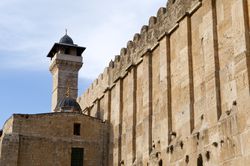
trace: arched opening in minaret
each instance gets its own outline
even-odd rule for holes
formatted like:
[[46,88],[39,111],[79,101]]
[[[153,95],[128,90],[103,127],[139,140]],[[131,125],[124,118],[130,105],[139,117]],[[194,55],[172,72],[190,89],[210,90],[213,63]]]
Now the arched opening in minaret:
[[70,54],[70,49],[69,48],[65,48],[64,54],[65,53],[66,54]]

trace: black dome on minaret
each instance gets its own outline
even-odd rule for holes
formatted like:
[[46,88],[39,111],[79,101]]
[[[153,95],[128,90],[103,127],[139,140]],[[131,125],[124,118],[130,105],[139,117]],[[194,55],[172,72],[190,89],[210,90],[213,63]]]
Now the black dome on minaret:
[[56,54],[60,50],[72,50],[72,49],[76,51],[73,51],[73,55],[74,54],[77,56],[81,56],[84,51],[87,48],[79,46],[73,42],[72,38],[67,34],[67,29],[66,32],[64,36],[60,39],[58,43],[55,43],[49,52],[47,56],[48,57],[50,57],[52,59]]
[[80,106],[76,100],[77,99],[75,99],[71,97],[70,96],[70,88],[68,84],[67,85],[67,90],[65,95],[67,96],[64,97],[60,100],[59,100],[55,109],[55,112],[72,112],[81,113],[82,111]]
[[59,43],[63,44],[67,44],[74,45],[74,43],[71,37],[67,35],[67,33],[60,39]]
[[68,96],[67,96],[63,98],[58,102],[58,103],[56,107],[56,111],[63,112],[72,112],[81,113],[81,108],[77,101],[74,99]]

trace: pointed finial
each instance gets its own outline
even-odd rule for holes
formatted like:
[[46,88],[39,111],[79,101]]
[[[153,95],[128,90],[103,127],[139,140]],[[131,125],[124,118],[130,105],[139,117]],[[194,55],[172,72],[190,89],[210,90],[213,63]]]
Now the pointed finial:
[[65,34],[67,35],[67,27],[65,30]]
[[65,92],[66,97],[70,97],[70,90],[69,81],[67,81],[67,87],[66,94]]

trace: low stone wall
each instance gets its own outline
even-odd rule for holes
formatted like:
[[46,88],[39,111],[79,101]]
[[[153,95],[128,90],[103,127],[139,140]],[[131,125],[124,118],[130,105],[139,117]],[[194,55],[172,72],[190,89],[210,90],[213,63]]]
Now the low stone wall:
[[[3,133],[1,146],[2,154],[0,162],[0,165],[17,166],[24,166],[43,165],[50,166],[54,165],[67,166],[71,164],[71,148],[84,148],[84,165],[94,166],[108,164],[104,155],[107,153],[107,135],[108,125],[100,120],[95,118],[80,114],[72,113],[50,113],[46,114],[26,115],[20,114],[14,114],[12,118],[14,122],[13,124],[7,127],[8,123],[5,124],[4,128],[12,128],[11,132]],[[74,123],[80,124],[80,135],[74,135]]]

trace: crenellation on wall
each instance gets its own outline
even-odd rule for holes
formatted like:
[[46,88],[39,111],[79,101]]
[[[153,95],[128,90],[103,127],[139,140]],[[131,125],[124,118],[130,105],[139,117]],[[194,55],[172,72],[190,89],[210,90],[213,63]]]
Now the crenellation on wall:
[[127,49],[125,48],[121,48],[120,53],[121,56],[125,56],[127,53]]
[[133,48],[134,50],[134,42],[130,40],[130,41],[127,42],[127,49],[129,53],[127,54],[133,53],[134,52]]
[[[127,43],[127,48],[122,48],[120,54],[122,60],[124,58],[122,57],[127,57],[127,64],[124,60],[121,62],[118,60],[117,62],[117,56],[114,61],[113,63],[112,59],[109,64],[109,68],[113,68],[110,71],[110,78],[111,82],[116,80],[120,75],[124,75],[124,67],[121,68],[121,66],[129,66],[128,63],[130,63],[132,59],[133,60],[137,60],[140,55],[144,55],[145,49],[153,47],[157,41],[157,40],[160,36],[161,33],[162,35],[165,31],[166,32],[170,33],[177,28],[175,23],[182,17],[186,15],[186,13],[190,10],[196,10],[196,6],[198,6],[201,4],[199,0],[191,0],[187,1],[181,0],[177,0],[173,3],[168,1],[166,8],[165,7],[161,7],[158,11],[157,13],[157,17],[154,16],[150,17],[148,25],[146,25],[142,26],[140,34],[136,33],[134,36],[133,41],[134,42],[130,41]],[[126,63],[121,65],[120,63]],[[158,19],[162,21],[157,21]]]
[[160,7],[157,12],[157,19],[161,20],[162,17],[164,17],[164,15],[166,12],[166,8],[164,7]]
[[119,66],[118,63],[119,63],[121,58],[120,55],[116,55],[115,58],[114,62],[115,66]]
[[139,33],[136,33],[133,38],[134,45],[137,45],[137,43],[140,39],[140,37],[141,37]]
[[109,63],[109,68],[113,68],[114,67],[114,63],[112,59]]
[[149,19],[148,25],[149,29],[154,27],[156,25],[157,21],[157,17],[153,16],[152,15]]
[[[152,38],[157,38],[157,36],[159,36],[158,28],[157,25],[158,27],[157,17],[153,16],[149,19],[149,25],[146,25],[142,26],[140,34],[135,34],[133,41],[134,41],[134,43],[133,45],[131,41],[128,42],[127,47],[128,48],[122,48],[120,53],[121,57],[126,56],[129,58],[131,57],[127,55],[130,55],[135,52],[141,52],[142,55],[144,51],[143,51],[139,48],[133,47],[132,45],[143,48],[141,49],[145,48],[144,44],[149,44],[151,40],[155,40]],[[112,62],[113,61],[111,61],[109,66],[115,68],[112,73],[113,73],[112,76],[111,80],[117,80],[115,79],[120,76],[118,75],[124,72],[123,71],[120,67],[121,66],[120,63],[116,63],[116,59],[113,66]],[[160,9],[161,13],[160,15],[159,13],[159,16],[163,16],[161,14],[164,14],[166,11],[165,7]],[[153,44],[150,44],[152,45],[148,47],[153,47]],[[135,56],[137,55],[136,53]],[[133,59],[135,58],[130,58]],[[130,61],[129,59],[128,62]],[[125,62],[127,61],[122,61]],[[122,65],[125,66],[127,65]]]
[[149,28],[148,25],[143,25],[141,28],[140,32],[141,36],[145,35],[148,31]]

